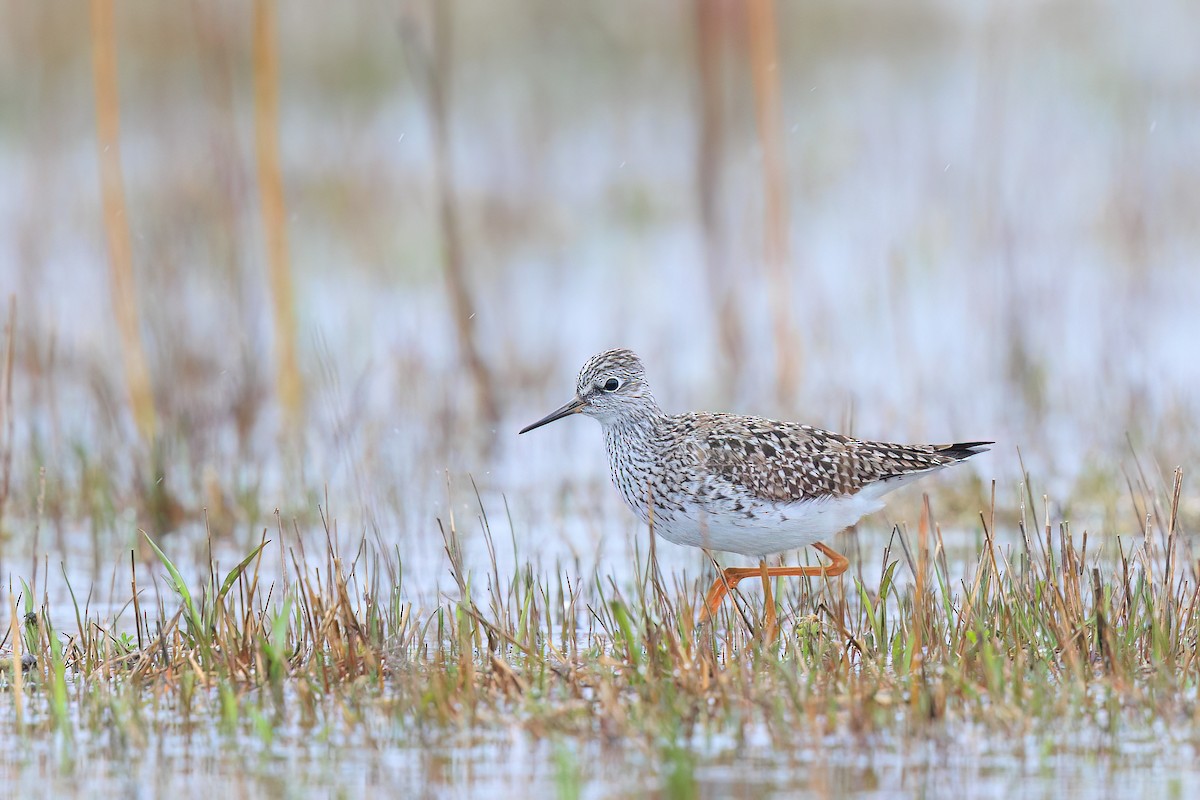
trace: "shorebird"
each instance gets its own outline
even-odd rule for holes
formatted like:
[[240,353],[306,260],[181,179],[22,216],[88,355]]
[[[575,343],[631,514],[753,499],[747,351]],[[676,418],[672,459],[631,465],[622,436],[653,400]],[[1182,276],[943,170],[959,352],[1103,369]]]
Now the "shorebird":
[[[907,445],[863,440],[797,423],[722,413],[665,414],[654,399],[640,357],[626,348],[598,353],[586,362],[578,375],[575,397],[558,409],[521,430],[521,434],[576,413],[596,418],[603,427],[613,482],[630,508],[660,536],[676,544],[757,557],[759,568],[730,567],[721,571],[706,595],[703,617],[712,620],[727,593],[743,579],[761,575],[766,595],[765,637],[774,639],[775,613],[770,577],[839,576],[848,568],[849,560],[821,542],[883,507],[883,495],[916,479],[985,451],[991,442]],[[767,556],[811,545],[831,560],[828,566],[767,567]]]

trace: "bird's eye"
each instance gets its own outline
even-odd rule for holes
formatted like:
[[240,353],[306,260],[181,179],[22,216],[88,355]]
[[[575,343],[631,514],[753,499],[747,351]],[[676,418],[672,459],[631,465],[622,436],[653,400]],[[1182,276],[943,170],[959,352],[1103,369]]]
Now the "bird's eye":
[[603,389],[608,392],[613,392],[620,388],[620,381],[616,378],[609,378],[603,385]]

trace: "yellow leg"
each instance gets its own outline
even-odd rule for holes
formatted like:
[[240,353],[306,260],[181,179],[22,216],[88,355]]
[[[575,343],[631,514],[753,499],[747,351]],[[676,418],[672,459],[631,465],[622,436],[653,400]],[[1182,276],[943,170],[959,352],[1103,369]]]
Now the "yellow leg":
[[[709,620],[715,616],[728,592],[735,587],[742,579],[758,575],[763,577],[765,587],[768,577],[835,577],[841,575],[848,569],[849,561],[843,556],[820,542],[813,546],[832,562],[827,566],[783,567],[767,568],[763,561],[758,568],[726,568],[716,579],[706,594],[705,607],[701,617],[701,622]],[[774,616],[773,601],[769,613]]]
[[777,620],[771,585],[770,571],[764,559],[760,563],[760,572],[764,589],[764,616],[762,634],[764,644],[770,644],[774,642],[777,635]]

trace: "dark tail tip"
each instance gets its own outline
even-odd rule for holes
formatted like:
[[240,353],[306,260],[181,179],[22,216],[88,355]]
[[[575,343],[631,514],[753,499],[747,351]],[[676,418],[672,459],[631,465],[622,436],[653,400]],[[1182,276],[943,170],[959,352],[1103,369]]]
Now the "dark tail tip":
[[936,448],[939,453],[957,460],[963,460],[972,456],[989,450],[988,445],[994,444],[994,442],[988,441],[978,441],[976,442],[969,442],[940,445]]

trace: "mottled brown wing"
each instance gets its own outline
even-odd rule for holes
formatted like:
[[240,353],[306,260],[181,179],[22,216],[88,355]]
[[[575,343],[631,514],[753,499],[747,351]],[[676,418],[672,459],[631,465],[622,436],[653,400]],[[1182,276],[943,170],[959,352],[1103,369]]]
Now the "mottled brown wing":
[[808,426],[753,418],[713,415],[713,425],[706,431],[707,469],[712,475],[758,498],[776,502],[789,502],[820,497],[853,495],[871,483],[948,465],[981,451],[983,442],[948,445],[902,445],[865,441]]

